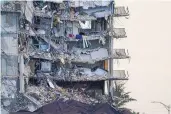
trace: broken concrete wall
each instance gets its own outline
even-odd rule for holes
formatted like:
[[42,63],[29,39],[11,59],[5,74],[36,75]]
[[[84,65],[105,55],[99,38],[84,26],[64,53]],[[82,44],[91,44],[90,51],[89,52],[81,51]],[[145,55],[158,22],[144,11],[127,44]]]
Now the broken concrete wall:
[[24,110],[22,109],[33,111],[37,109],[37,106],[29,101],[29,100],[22,95],[23,94],[18,93],[19,90],[16,88],[19,88],[19,79],[15,77],[11,78],[5,77],[7,78],[2,78],[1,81],[2,82],[1,87],[1,107],[5,110],[3,111],[10,112],[15,112],[19,110]]

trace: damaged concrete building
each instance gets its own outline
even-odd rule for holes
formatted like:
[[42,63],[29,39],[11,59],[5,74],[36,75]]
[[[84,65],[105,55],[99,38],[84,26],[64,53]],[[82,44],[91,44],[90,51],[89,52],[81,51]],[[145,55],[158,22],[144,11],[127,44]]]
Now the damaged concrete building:
[[[78,1],[70,0],[68,1],[58,0],[56,1],[7,1],[1,2],[1,57],[2,95],[2,103],[4,107],[8,107],[11,103],[13,98],[14,100],[17,94],[21,94],[38,107],[46,104],[58,98],[72,99],[90,104],[94,103],[103,102],[106,95],[111,95],[111,91],[113,87],[112,82],[114,80],[128,80],[128,76],[124,70],[114,70],[113,65],[113,59],[126,59],[130,57],[125,49],[113,49],[113,38],[126,38],[126,33],[124,28],[114,28],[113,18],[118,17],[129,16],[129,12],[127,8],[123,7],[116,7],[113,0],[103,1]],[[16,110],[9,109],[9,110],[16,111]]]

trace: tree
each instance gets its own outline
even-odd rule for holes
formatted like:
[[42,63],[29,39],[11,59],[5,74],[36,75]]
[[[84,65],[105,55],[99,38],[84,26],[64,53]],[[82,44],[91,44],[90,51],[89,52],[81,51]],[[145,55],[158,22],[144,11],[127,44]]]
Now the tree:
[[116,107],[121,108],[127,103],[132,101],[136,101],[136,99],[132,98],[129,94],[132,92],[125,92],[125,89],[124,84],[117,84],[115,81],[115,88],[113,90],[112,100],[112,104]]

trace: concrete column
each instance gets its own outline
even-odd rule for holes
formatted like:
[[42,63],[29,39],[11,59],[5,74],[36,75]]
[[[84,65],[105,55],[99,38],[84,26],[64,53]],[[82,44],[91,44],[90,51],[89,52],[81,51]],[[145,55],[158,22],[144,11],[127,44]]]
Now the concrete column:
[[104,93],[105,95],[109,95],[109,88],[108,90],[109,86],[109,81],[104,81]]
[[20,54],[20,58],[19,61],[20,59],[19,64],[19,68],[20,74],[19,78],[20,82],[19,80],[20,84],[20,91],[18,92],[23,93],[25,92],[24,81],[24,75],[23,77],[24,71],[24,61],[23,54]]
[[[113,65],[113,59],[109,59],[109,71],[111,76],[113,76],[113,68],[114,70]],[[110,39],[109,49],[110,51],[110,55],[114,54],[113,53],[113,44],[114,46],[113,41],[114,41],[112,37]],[[111,15],[110,20],[111,29],[115,29],[113,27],[113,18]],[[109,81],[109,93],[112,87],[112,81]]]

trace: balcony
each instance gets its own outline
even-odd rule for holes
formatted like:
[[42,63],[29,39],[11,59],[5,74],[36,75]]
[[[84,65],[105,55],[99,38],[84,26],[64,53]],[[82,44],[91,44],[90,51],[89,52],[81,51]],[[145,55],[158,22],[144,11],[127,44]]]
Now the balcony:
[[115,59],[125,59],[130,58],[128,51],[127,49],[127,51],[124,49],[114,49],[113,51],[112,58]]
[[123,38],[127,37],[126,34],[125,28],[114,28],[113,31],[109,32],[109,35],[115,38]]
[[125,80],[123,79],[127,80],[129,76],[128,72],[125,72],[125,70],[114,70],[113,73],[113,77],[120,79],[122,79]]
[[119,7],[115,7],[114,12],[114,16],[117,17],[125,16],[129,16],[129,12],[128,8],[123,7],[125,6],[121,6]]

